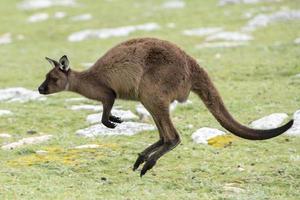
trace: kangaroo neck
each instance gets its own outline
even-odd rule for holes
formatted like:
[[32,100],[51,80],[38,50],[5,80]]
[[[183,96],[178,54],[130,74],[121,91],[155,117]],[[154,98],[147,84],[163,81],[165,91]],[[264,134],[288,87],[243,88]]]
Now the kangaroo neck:
[[88,87],[89,89],[92,85],[89,80],[88,78],[87,80],[88,72],[86,71],[78,72],[70,69],[68,76],[66,88],[67,91],[69,91],[81,94],[81,95],[86,96],[86,91],[88,91]]

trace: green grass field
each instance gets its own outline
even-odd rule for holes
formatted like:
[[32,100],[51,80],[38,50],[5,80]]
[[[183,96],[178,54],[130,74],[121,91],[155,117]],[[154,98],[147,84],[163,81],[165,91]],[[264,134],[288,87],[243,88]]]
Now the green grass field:
[[[89,112],[85,111],[75,112],[68,109],[69,103],[64,99],[79,96],[71,93],[61,93],[48,97],[46,101],[38,102],[16,103],[0,102],[0,109],[10,110],[15,114],[8,117],[0,117],[0,133],[8,133],[14,136],[10,139],[0,139],[0,144],[30,136],[25,132],[32,130],[42,133],[55,135],[53,139],[41,145],[30,145],[11,151],[0,150],[0,199],[175,199],[247,199],[251,200],[272,199],[300,199],[300,137],[281,136],[267,141],[248,141],[236,138],[231,145],[224,148],[195,144],[190,137],[196,129],[206,126],[224,130],[211,115],[200,100],[193,94],[189,95],[193,104],[175,110],[172,114],[173,121],[181,135],[182,144],[159,160],[156,166],[142,178],[131,169],[138,153],[157,140],[159,134],[155,131],[144,132],[133,136],[100,137],[92,139],[75,136],[75,131],[89,126],[85,119]],[[13,43],[0,45],[0,89],[11,87],[23,87],[36,90],[51,67],[43,57],[58,58],[65,54],[69,57],[73,70],[85,70],[81,63],[95,61],[109,49],[120,42],[131,38],[149,36],[172,41],[198,60],[201,65],[208,71],[219,90],[229,110],[241,123],[246,124],[256,119],[275,112],[284,112],[291,116],[300,107],[300,78],[292,78],[300,72],[300,46],[293,43],[296,37],[300,37],[300,20],[273,23],[252,33],[254,40],[249,45],[235,48],[195,48],[196,44],[201,44],[205,37],[189,36],[182,35],[183,30],[202,27],[222,27],[227,31],[238,31],[249,21],[244,16],[245,12],[253,10],[263,13],[260,8],[267,7],[269,13],[288,8],[295,10],[300,10],[300,0],[282,0],[278,2],[227,5],[221,8],[216,0],[201,1],[186,0],[186,7],[179,9],[161,9],[162,0],[125,0],[98,1],[90,0],[78,0],[79,6],[73,7],[53,7],[36,10],[18,10],[17,5],[21,0],[0,0],[0,34],[11,33]],[[66,39],[71,33],[90,28],[109,28],[148,23],[155,22],[162,27],[158,30],[150,32],[139,31],[131,34],[127,37],[114,37],[106,39],[94,39],[71,43]],[[28,23],[27,18],[34,13],[45,12],[52,16],[57,11],[63,11],[68,15],[62,19],[49,19],[42,22]],[[74,22],[69,17],[90,12],[93,17],[90,21]],[[92,143],[101,145],[100,149],[84,150],[73,150],[73,146]],[[118,101],[114,105],[121,105],[125,109],[135,110],[136,102]],[[35,150],[47,150],[49,153],[45,157],[36,155]],[[176,23],[175,28],[168,28],[167,23]],[[24,40],[16,40],[18,34],[24,35]],[[240,191],[232,191],[227,188],[232,187]],[[193,129],[187,128],[188,124],[193,124]],[[98,102],[86,101],[94,105]]]

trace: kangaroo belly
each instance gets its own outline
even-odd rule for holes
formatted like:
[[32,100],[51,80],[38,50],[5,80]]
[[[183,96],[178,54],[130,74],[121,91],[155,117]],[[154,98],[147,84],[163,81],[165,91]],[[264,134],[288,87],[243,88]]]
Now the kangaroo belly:
[[143,70],[141,67],[136,65],[132,63],[128,63],[119,67],[116,67],[114,71],[113,69],[110,73],[109,78],[109,83],[110,87],[114,90],[117,96],[117,98],[129,100],[138,100],[138,89],[140,81],[142,76]]

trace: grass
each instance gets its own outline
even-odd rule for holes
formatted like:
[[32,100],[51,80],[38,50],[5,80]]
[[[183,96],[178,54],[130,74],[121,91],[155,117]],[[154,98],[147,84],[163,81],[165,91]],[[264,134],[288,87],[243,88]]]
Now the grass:
[[[90,112],[75,112],[66,108],[70,105],[64,99],[78,96],[70,93],[61,93],[50,97],[45,102],[11,103],[1,102],[0,109],[9,109],[15,114],[7,118],[0,117],[0,132],[6,132],[15,136],[11,141],[28,136],[27,131],[31,130],[54,135],[54,139],[44,145],[33,145],[11,151],[0,150],[0,199],[231,199],[299,199],[300,169],[299,165],[300,139],[296,137],[281,136],[272,140],[256,142],[235,138],[230,146],[222,147],[204,146],[193,143],[190,136],[198,128],[207,126],[223,130],[195,95],[189,95],[194,104],[176,109],[172,114],[173,122],[181,133],[182,143],[159,161],[154,169],[141,179],[137,172],[132,172],[132,166],[139,152],[158,139],[157,131],[146,132],[130,137],[101,137],[93,139],[77,137],[74,131],[88,126],[85,117]],[[291,116],[300,106],[299,79],[291,78],[300,71],[300,47],[294,44],[293,40],[300,36],[300,22],[296,21],[272,24],[253,33],[254,39],[249,46],[230,49],[196,49],[195,45],[204,41],[199,37],[186,37],[181,34],[183,30],[200,27],[220,26],[229,31],[237,31],[248,22],[243,16],[246,11],[267,7],[272,8],[270,12],[280,10],[283,6],[298,10],[300,6],[295,0],[283,0],[275,3],[241,4],[218,7],[216,0],[204,1],[186,1],[186,8],[175,10],[161,10],[160,5],[164,2],[159,0],[151,1],[118,0],[108,1],[78,0],[82,6],[74,7],[53,7],[36,11],[20,11],[15,7],[19,0],[1,0],[0,5],[0,34],[11,32],[14,41],[10,44],[0,46],[0,88],[20,86],[35,90],[42,81],[50,66],[44,59],[45,56],[57,58],[64,54],[69,55],[73,69],[84,70],[80,63],[95,61],[110,48],[120,42],[130,38],[146,36],[156,37],[174,42],[199,61],[212,77],[230,111],[242,123],[246,124],[255,119],[276,112],[286,112]],[[119,37],[102,40],[88,40],[76,43],[67,42],[67,36],[73,32],[88,28],[115,27],[147,23],[156,22],[163,28],[154,32],[137,32],[127,37]],[[50,19],[44,22],[29,24],[25,19],[37,11],[52,14],[58,11],[64,11],[70,16],[91,12],[93,19],[86,22],[72,22],[69,17],[59,20]],[[73,150],[74,146],[89,143],[99,144],[102,148],[91,150]],[[135,102],[117,101],[116,104],[134,110]],[[225,190],[224,185],[244,189],[239,193]],[[46,150],[50,153],[45,156],[35,154],[35,150]],[[174,29],[166,28],[166,24],[172,22],[177,23]],[[23,34],[26,39],[19,41],[14,38],[19,34]],[[195,125],[192,129],[187,128],[188,124]],[[220,54],[221,58],[217,60],[215,54]],[[7,140],[0,139],[0,144]]]

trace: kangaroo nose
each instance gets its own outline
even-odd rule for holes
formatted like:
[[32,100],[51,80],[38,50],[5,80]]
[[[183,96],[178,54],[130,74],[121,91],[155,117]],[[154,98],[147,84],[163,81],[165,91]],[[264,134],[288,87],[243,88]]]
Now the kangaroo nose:
[[38,90],[40,94],[44,94],[45,92],[45,88],[42,86],[41,85],[38,89]]

